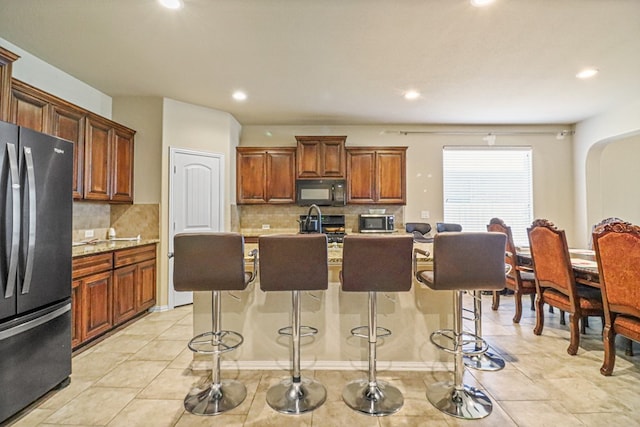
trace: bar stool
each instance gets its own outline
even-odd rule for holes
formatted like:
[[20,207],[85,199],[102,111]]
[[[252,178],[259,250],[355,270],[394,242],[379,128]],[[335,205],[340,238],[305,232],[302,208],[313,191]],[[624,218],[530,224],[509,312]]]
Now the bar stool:
[[243,337],[239,333],[221,329],[221,291],[244,290],[248,284],[254,280],[257,263],[257,251],[253,249],[253,272],[246,272],[244,262],[244,237],[237,233],[200,233],[196,234],[182,233],[174,235],[174,252],[169,256],[174,258],[174,269],[173,280],[175,291],[212,291],[212,330],[198,335],[189,342],[188,347],[196,353],[212,355],[212,381],[206,389],[194,389],[184,398],[184,407],[188,412],[198,415],[216,415],[234,408],[246,398],[246,387],[236,380],[220,380],[220,355],[233,350],[243,343]]
[[[503,233],[483,232],[448,232],[437,234],[434,239],[433,254],[433,271],[416,271],[416,279],[434,290],[453,290],[453,304],[454,310],[453,329],[444,329],[433,332],[430,337],[431,342],[439,348],[454,355],[454,381],[439,382],[428,386],[426,394],[430,402],[437,408],[448,415],[465,419],[479,419],[488,416],[492,409],[491,400],[481,391],[463,383],[464,367],[463,360],[463,352],[469,354],[481,354],[488,349],[487,343],[475,334],[463,332],[462,327],[463,316],[462,297],[465,290],[497,290],[505,287],[505,271],[504,256],[506,237]],[[480,340],[483,347],[479,350],[464,350],[463,345],[473,343]],[[441,337],[451,341],[452,347],[440,344],[437,340]]]
[[[328,261],[327,238],[325,234],[314,233],[310,234],[286,235],[273,235],[259,237],[260,269],[260,286],[263,291],[290,291],[292,296],[292,322],[290,328],[279,329],[280,334],[291,335],[292,357],[291,377],[271,387],[267,392],[266,400],[270,407],[279,412],[287,414],[301,414],[315,409],[322,405],[326,399],[326,390],[323,385],[312,379],[302,377],[300,370],[300,337],[317,333],[317,329],[308,327],[301,327],[300,322],[301,313],[300,298],[300,291],[326,290],[328,286]],[[303,328],[306,332],[301,334]]]
[[[413,239],[411,235],[377,237],[364,235],[348,235],[344,237],[343,252],[343,262],[340,277],[343,292],[368,292],[368,326],[355,328],[350,331],[355,336],[368,339],[368,361],[369,365],[368,378],[353,381],[347,384],[343,391],[343,400],[351,409],[372,416],[385,416],[399,411],[404,402],[402,394],[398,388],[376,378],[376,354],[377,338],[390,335],[392,331],[377,326],[377,311],[376,296],[378,292],[403,292],[411,290],[412,280],[412,257]],[[366,328],[366,334],[362,330]]]

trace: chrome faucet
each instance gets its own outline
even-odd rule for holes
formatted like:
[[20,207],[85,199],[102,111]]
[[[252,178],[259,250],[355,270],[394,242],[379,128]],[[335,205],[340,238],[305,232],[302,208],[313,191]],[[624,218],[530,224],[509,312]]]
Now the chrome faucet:
[[318,217],[318,229],[317,227],[318,232],[322,232],[322,216],[320,208],[315,204],[312,204],[309,209],[308,212],[305,222],[304,229],[308,231],[311,219],[311,214],[313,209],[315,209],[317,213]]

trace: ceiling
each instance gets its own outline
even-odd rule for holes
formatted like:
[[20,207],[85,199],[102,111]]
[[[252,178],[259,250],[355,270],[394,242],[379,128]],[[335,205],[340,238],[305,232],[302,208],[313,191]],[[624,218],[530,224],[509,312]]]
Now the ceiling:
[[[155,0],[0,0],[0,36],[21,48],[111,96],[161,96],[229,112],[243,125],[453,124],[571,124],[640,98],[640,0],[498,0],[489,7],[475,8],[466,0],[184,0],[185,7],[177,12],[161,8]],[[600,69],[598,76],[588,80],[577,80],[574,75],[587,65]],[[235,102],[230,95],[239,88],[247,92],[248,100]],[[406,101],[402,95],[411,88],[422,94],[414,101]]]

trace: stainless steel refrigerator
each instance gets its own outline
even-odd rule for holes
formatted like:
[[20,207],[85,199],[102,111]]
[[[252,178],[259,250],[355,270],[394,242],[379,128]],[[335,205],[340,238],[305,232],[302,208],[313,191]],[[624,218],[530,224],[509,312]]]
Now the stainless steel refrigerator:
[[0,122],[0,367],[0,423],[21,410],[55,387],[68,384],[71,366],[71,255],[73,143],[4,122]]

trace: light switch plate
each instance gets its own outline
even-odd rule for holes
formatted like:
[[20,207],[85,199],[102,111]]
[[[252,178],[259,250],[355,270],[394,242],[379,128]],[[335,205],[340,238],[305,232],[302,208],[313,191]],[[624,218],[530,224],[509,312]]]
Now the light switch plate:
[[94,230],[85,230],[85,238],[90,238],[94,237]]
[[263,230],[267,230],[270,229],[270,224],[262,224],[262,228]]
[[430,215],[429,211],[427,210],[425,211],[421,211],[421,219],[429,219]]

